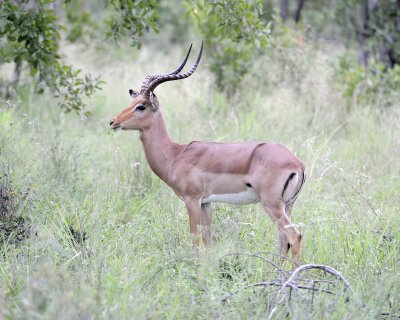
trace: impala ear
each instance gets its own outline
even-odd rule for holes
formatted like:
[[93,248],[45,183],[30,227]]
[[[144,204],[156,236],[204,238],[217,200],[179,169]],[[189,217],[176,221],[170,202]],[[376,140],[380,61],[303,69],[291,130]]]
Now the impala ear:
[[153,112],[156,112],[159,108],[159,102],[157,97],[151,90],[150,92],[150,100]]
[[135,98],[140,94],[138,92],[131,89],[129,89],[129,93],[133,100]]

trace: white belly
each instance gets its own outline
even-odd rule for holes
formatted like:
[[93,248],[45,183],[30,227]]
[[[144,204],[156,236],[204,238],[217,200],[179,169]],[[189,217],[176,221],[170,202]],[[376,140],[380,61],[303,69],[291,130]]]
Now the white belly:
[[248,188],[248,189],[244,191],[239,193],[227,194],[212,194],[207,197],[203,198],[201,202],[203,204],[213,202],[220,202],[230,204],[234,204],[243,205],[248,204],[255,203],[259,202],[259,198],[252,188]]

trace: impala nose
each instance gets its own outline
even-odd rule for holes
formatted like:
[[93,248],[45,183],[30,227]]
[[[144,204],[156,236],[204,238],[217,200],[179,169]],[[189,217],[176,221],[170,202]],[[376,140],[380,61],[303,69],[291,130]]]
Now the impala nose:
[[116,121],[116,118],[112,118],[109,123],[110,124],[110,128],[113,129],[114,129],[119,126],[117,125]]
[[109,125],[110,123],[110,128],[114,130],[116,130],[120,128],[121,128],[121,124],[120,126],[118,119],[116,118],[114,118],[110,120]]

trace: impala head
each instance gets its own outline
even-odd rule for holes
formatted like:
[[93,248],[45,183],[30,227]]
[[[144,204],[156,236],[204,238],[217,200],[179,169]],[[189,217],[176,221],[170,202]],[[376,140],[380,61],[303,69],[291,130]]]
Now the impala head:
[[185,58],[180,66],[173,72],[166,74],[146,76],[141,87],[140,92],[135,91],[131,89],[129,91],[132,100],[127,108],[122,111],[119,115],[110,120],[110,127],[115,130],[119,129],[126,130],[142,130],[152,126],[155,117],[157,116],[159,108],[159,103],[157,98],[153,91],[160,84],[164,82],[184,79],[192,75],[197,68],[201,58],[203,47],[203,41],[202,43],[200,51],[196,61],[188,72],[181,74],[179,73],[184,67],[189,57],[191,51],[192,45],[191,45]]

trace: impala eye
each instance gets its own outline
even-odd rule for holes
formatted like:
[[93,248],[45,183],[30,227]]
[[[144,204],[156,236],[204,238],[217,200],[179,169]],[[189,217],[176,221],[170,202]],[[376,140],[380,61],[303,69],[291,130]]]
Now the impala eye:
[[143,105],[138,105],[140,106],[137,106],[135,110],[138,110],[143,111],[147,108]]

